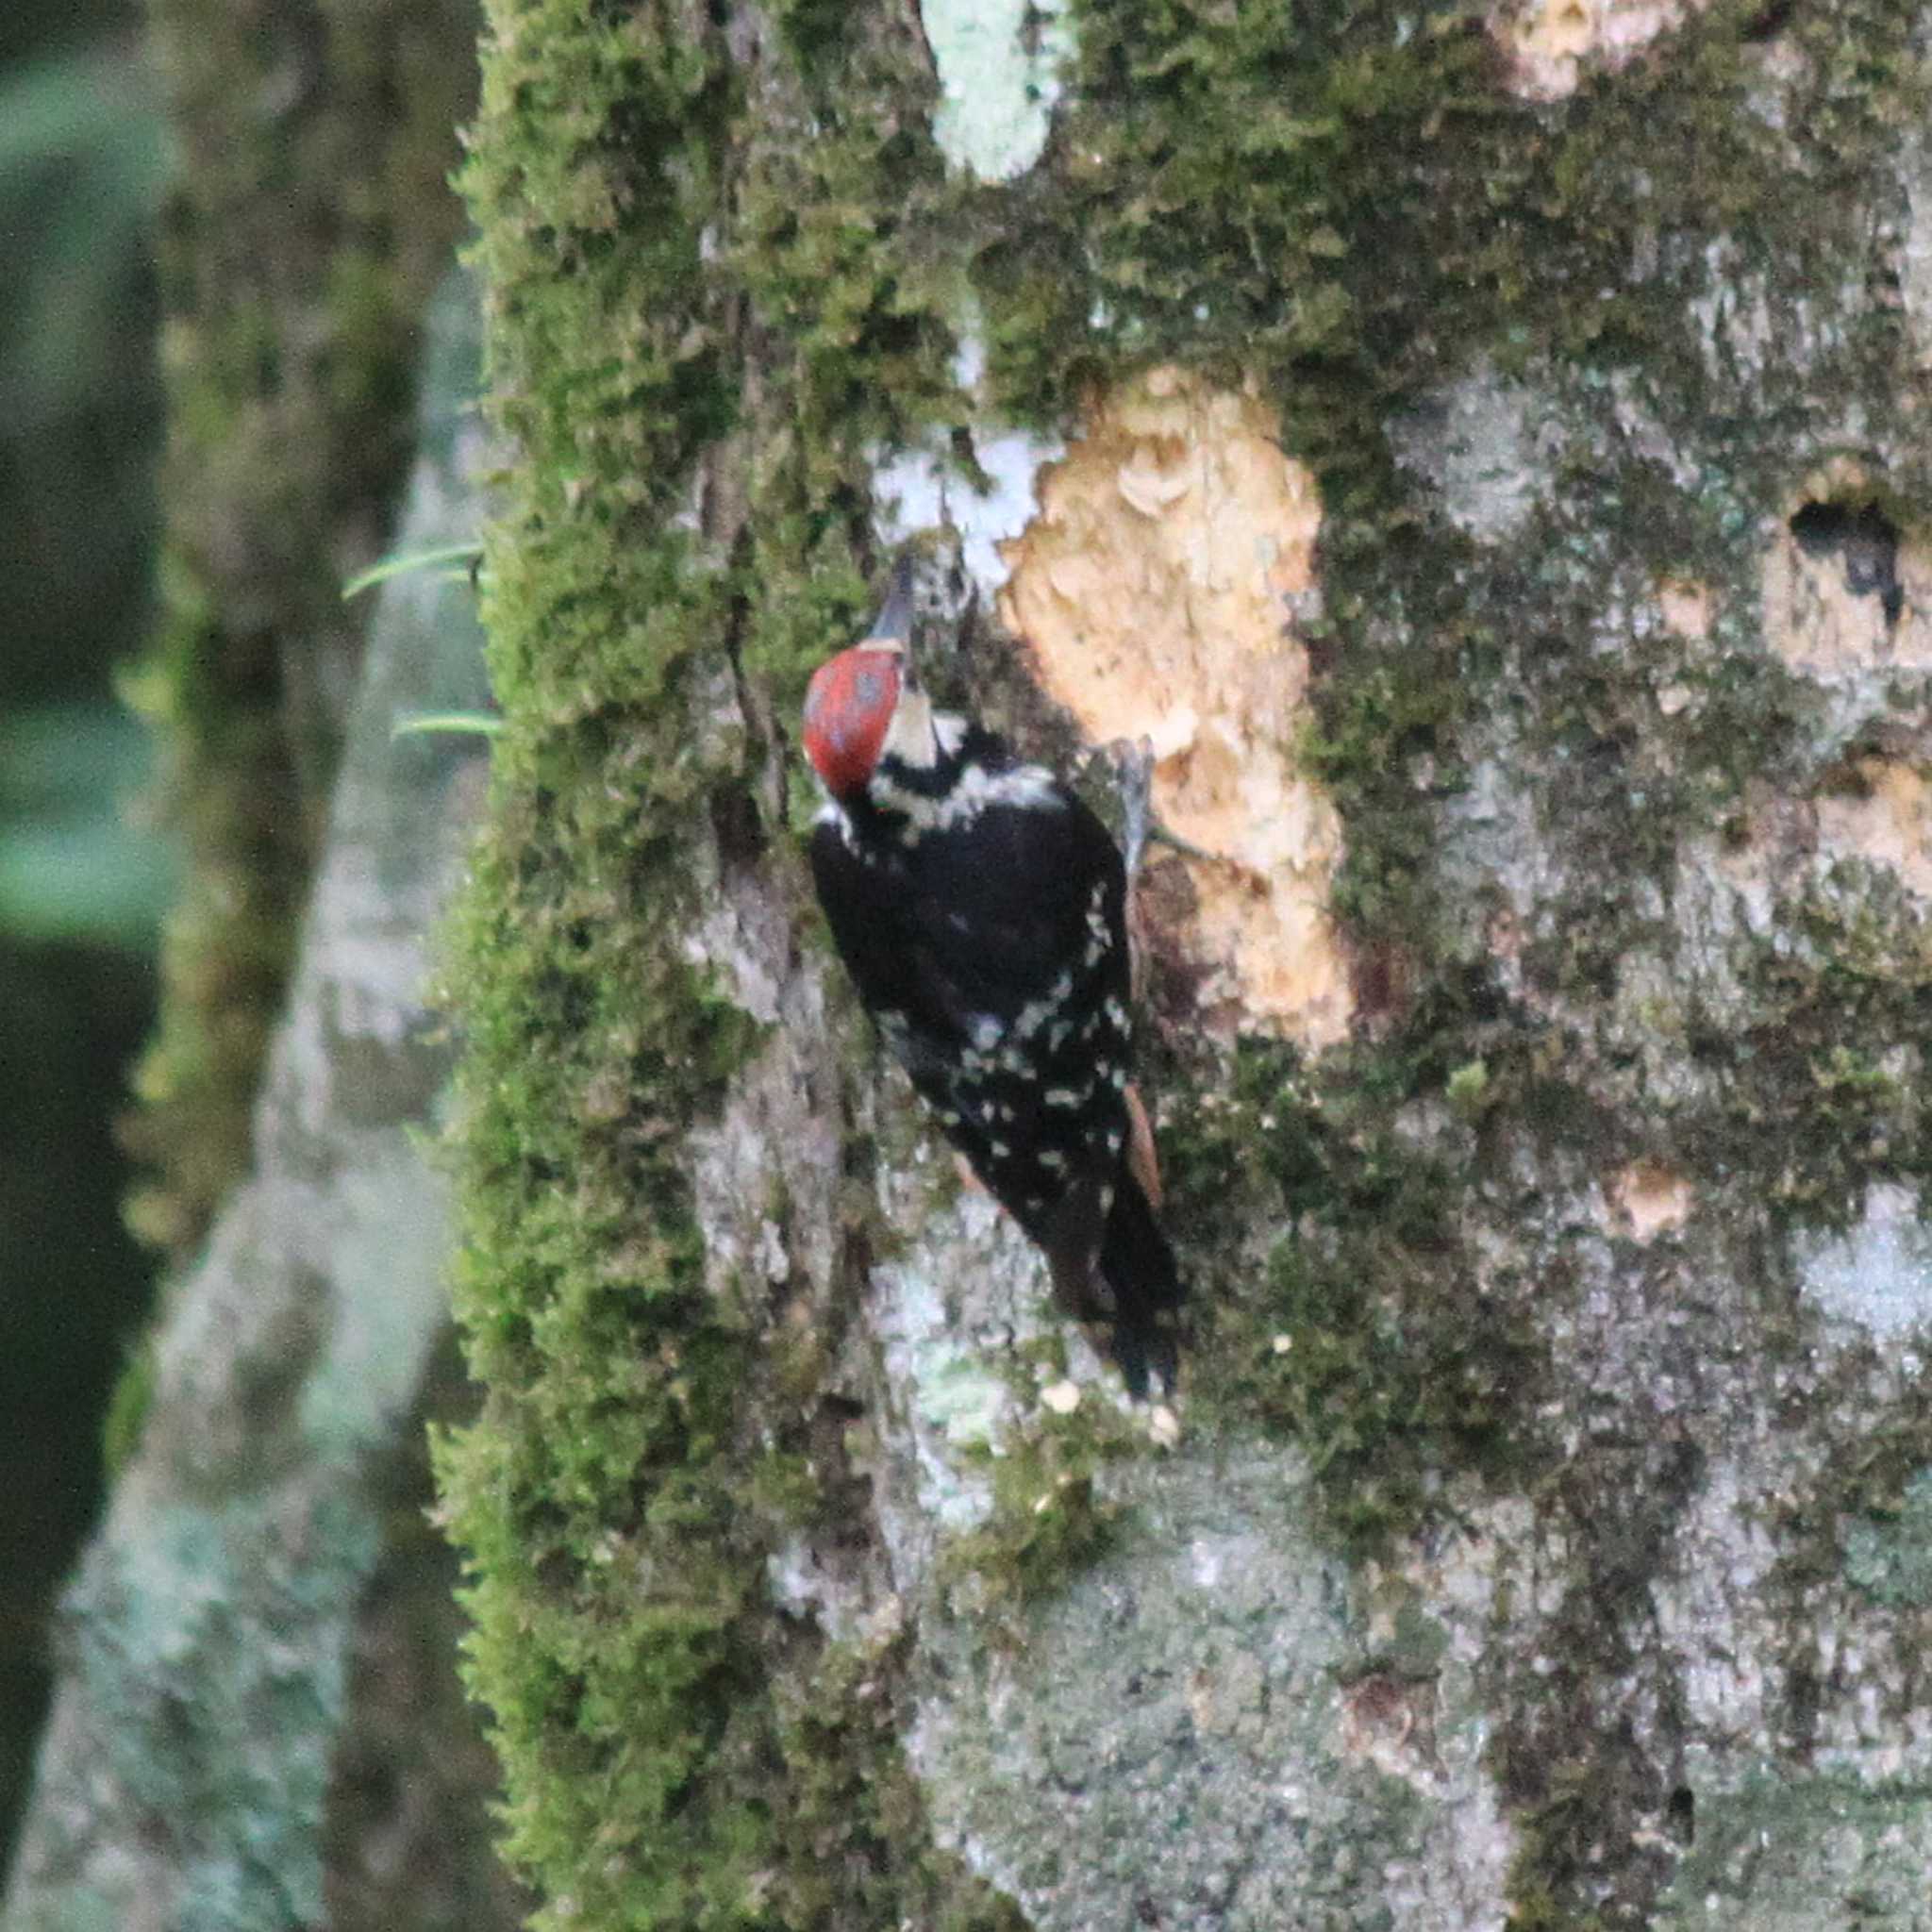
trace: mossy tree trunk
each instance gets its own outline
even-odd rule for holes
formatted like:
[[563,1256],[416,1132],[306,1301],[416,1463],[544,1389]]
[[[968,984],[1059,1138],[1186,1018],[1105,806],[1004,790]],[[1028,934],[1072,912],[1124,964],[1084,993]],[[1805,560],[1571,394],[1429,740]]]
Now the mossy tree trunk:
[[[1924,1923],[1932,1462],[1917,1330],[1932,1313],[1923,1188],[1932,586],[1924,408],[1932,339],[1932,196],[1921,14],[1892,4],[1422,16],[1396,7],[678,7],[494,0],[471,164],[498,421],[515,444],[488,605],[505,729],[461,930],[463,1314],[488,1408],[441,1458],[510,1796],[508,1846],[557,1926],[1781,1926]],[[891,548],[919,543],[933,679],[1046,755],[1146,735],[1160,813],[1207,856],[1160,858],[1142,887],[1145,1059],[1195,1311],[1174,1447],[1048,1311],[1038,1259],[953,1171],[869,1039],[828,956],[798,854],[810,805],[791,726],[809,669],[860,628]]]
[[413,402],[423,315],[461,234],[461,208],[445,185],[458,154],[455,129],[473,99],[475,8],[464,0],[149,0],[150,42],[175,161],[159,236],[168,438],[160,479],[165,525],[158,636],[129,689],[154,725],[164,768],[156,812],[184,849],[185,883],[164,932],[160,1028],[137,1076],[141,1107],[126,1124],[130,1149],[150,1172],[129,1208],[136,1232],[179,1262],[198,1248],[225,1192],[247,1171],[251,1108],[290,973],[362,652],[363,611],[341,601],[341,584],[381,554],[412,455]]

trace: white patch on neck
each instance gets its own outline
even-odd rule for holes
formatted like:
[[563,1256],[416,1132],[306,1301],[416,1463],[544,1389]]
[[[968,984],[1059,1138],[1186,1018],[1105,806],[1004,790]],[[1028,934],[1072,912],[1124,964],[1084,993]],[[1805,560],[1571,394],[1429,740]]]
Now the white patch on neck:
[[920,688],[903,687],[880,749],[881,759],[890,755],[910,769],[929,770],[938,762],[941,748],[929,699]]
[[945,832],[972,823],[987,808],[1001,806],[1031,810],[1063,810],[1067,802],[1050,771],[1040,765],[1024,765],[991,774],[976,762],[964,766],[951,791],[940,797],[929,797],[899,785],[876,771],[869,785],[870,797],[882,808],[898,814],[908,821],[901,840],[909,844],[928,831]]

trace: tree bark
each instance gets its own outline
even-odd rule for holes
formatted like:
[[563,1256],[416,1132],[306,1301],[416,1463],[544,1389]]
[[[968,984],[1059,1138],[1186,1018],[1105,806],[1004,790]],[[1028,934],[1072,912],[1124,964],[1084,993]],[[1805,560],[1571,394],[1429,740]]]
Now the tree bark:
[[[472,1566],[473,1679],[494,1710],[514,1861],[544,1892],[543,1926],[1923,1926],[1928,1857],[1926,1250],[1921,1228],[1932,582],[1924,411],[1932,325],[1923,15],[1902,5],[1415,13],[1088,5],[1002,19],[963,5],[634,9],[494,0],[470,166],[498,420],[515,446],[487,612],[506,730],[461,924],[463,1317],[487,1410],[443,1455],[446,1503]],[[953,1169],[864,1031],[811,911],[797,842],[811,808],[791,724],[811,667],[859,632],[886,556],[919,545],[931,681],[1042,755],[1148,737],[1159,815],[1184,839],[1142,881],[1144,1057],[1195,1313],[1177,1417],[1137,1409],[1047,1305],[1040,1259]]]

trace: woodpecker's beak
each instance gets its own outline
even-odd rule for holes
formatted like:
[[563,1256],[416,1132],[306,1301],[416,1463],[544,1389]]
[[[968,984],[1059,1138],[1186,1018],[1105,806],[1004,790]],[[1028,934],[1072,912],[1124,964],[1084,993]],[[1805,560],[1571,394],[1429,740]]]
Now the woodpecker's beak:
[[903,554],[895,562],[887,599],[864,641],[875,645],[895,644],[909,648],[915,598],[913,571],[910,558]]

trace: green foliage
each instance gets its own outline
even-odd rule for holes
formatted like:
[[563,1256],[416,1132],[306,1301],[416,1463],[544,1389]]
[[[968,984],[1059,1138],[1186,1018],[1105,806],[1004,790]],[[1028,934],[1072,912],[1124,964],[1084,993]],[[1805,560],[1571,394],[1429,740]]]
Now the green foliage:
[[19,1],[0,18],[0,1064],[7,1072],[0,1163],[8,1203],[0,1236],[0,1407],[9,1417],[0,1466],[0,1874],[4,1874],[49,1685],[44,1617],[99,1503],[101,1420],[122,1338],[145,1307],[151,1270],[115,1221],[125,1173],[108,1124],[124,1103],[125,1068],[152,1009],[151,955],[173,856],[121,815],[147,760],[141,731],[111,701],[111,667],[139,642],[152,570],[153,462],[158,425],[149,258],[162,153],[160,125],[125,8]]
[[408,713],[399,717],[391,727],[391,738],[398,739],[413,736],[447,736],[493,737],[501,730],[501,720],[495,713],[474,711]]
[[157,1363],[153,1341],[145,1339],[129,1357],[115,1383],[102,1427],[103,1458],[106,1474],[110,1482],[116,1478],[137,1450],[154,1394]]
[[138,723],[125,712],[103,705],[42,706],[0,720],[0,931],[30,941],[108,944],[144,954],[151,949],[175,879],[171,856],[159,841],[136,830],[126,820],[126,801],[147,772],[148,747]]
[[95,47],[36,62],[0,80],[0,225],[15,273],[0,300],[0,423],[14,436],[145,380],[143,358],[128,354],[126,291],[142,273],[165,170],[161,118],[134,57],[123,48]]
[[[341,595],[345,602],[396,576],[425,570],[436,570],[441,577],[452,581],[479,581],[478,566],[484,551],[479,541],[440,546],[425,551],[388,556],[352,576],[342,585]],[[452,572],[440,567],[458,563],[465,568]]]

